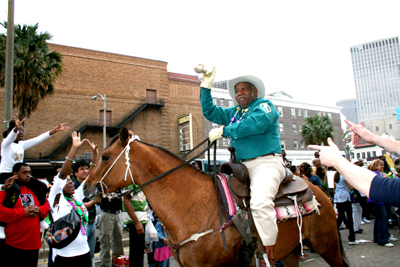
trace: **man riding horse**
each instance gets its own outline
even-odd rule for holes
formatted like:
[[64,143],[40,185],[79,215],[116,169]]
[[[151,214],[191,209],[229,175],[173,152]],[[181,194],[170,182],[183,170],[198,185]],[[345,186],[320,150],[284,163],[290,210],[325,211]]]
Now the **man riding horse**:
[[274,265],[274,248],[278,233],[276,214],[273,202],[279,187],[285,176],[285,170],[281,155],[280,136],[278,128],[278,122],[279,114],[270,100],[264,98],[265,94],[265,88],[263,83],[259,78],[249,75],[238,77],[227,82],[229,93],[240,105],[234,107],[226,108],[215,106],[211,94],[212,83],[215,77],[216,69],[203,73],[200,99],[204,116],[210,121],[224,126],[211,130],[209,134],[210,142],[226,136],[230,141],[230,146],[235,148],[237,160],[242,162],[249,169],[251,196],[250,205],[256,228],[267,254],[270,264]]

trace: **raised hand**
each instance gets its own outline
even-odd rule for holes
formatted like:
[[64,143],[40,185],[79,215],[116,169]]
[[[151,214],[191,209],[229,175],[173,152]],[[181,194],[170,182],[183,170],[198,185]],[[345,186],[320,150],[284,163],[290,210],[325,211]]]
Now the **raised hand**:
[[52,135],[55,133],[68,130],[69,128],[67,125],[66,127],[67,123],[60,123],[60,124],[51,130],[49,134]]
[[17,113],[14,117],[13,115],[13,119],[15,124],[16,130],[15,132],[23,128],[22,124],[24,123],[25,119],[25,118],[20,121],[18,118],[18,114]]
[[361,139],[365,140],[367,142],[371,142],[372,140],[375,135],[367,129],[361,125],[353,123],[353,122],[347,120],[343,120],[351,127],[352,132],[353,130],[352,139],[352,143],[355,145],[357,145]]
[[206,71],[203,75],[201,86],[201,87],[209,89],[213,88],[212,87],[212,83],[215,78],[216,74],[216,68],[214,67],[212,71]]
[[321,164],[327,166],[333,166],[334,161],[342,157],[338,148],[331,138],[328,138],[328,145],[330,146],[324,146],[310,145],[308,146],[310,149],[319,150],[320,156]]
[[92,150],[93,159],[93,163],[96,164],[98,160],[98,156],[99,152],[97,148],[97,145],[94,144],[94,142],[92,142],[87,139],[86,140],[86,141],[90,146]]
[[98,146],[94,144],[94,142],[89,141],[91,140],[85,139],[86,141],[90,146],[92,150],[93,154],[97,154],[99,153],[98,150]]
[[78,133],[74,131],[71,134],[72,142],[72,146],[76,148],[80,147],[83,143],[87,141],[86,139],[82,140],[81,141],[81,137],[80,133]]
[[4,190],[6,190],[10,188],[13,184],[15,179],[17,179],[17,175],[15,175],[7,179],[5,183],[2,188]]

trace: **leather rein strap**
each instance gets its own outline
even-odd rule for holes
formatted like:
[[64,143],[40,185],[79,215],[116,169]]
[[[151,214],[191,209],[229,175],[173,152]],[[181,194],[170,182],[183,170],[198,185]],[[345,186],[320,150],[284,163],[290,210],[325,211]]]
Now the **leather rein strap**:
[[[198,154],[190,159],[185,161],[181,164],[164,173],[161,174],[152,179],[133,189],[128,190],[123,193],[117,193],[118,197],[120,198],[120,197],[131,193],[135,194],[139,192],[143,187],[155,181],[160,179],[173,172],[181,168],[186,165],[191,164],[189,163],[202,155],[214,145],[217,143],[215,142],[214,142],[210,144],[203,150]],[[199,146],[203,144],[204,143],[209,139],[207,138],[195,148],[188,153],[184,157],[186,156],[193,151]]]

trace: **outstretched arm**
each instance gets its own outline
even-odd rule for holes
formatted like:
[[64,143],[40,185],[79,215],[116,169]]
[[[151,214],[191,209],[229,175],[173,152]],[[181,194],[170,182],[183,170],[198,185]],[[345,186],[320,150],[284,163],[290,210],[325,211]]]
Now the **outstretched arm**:
[[328,141],[329,146],[322,146],[310,145],[309,148],[311,149],[320,150],[320,154],[321,164],[327,166],[332,166],[345,178],[348,183],[368,197],[369,197],[370,190],[372,181],[376,174],[364,168],[362,168],[351,163],[341,155],[339,150],[330,137]]
[[350,126],[353,133],[352,138],[352,142],[354,145],[358,144],[359,140],[362,139],[370,143],[383,147],[388,151],[394,151],[398,153],[400,153],[400,142],[393,140],[386,139],[374,134],[367,129],[365,128],[361,125],[359,125],[347,120],[344,121]]
[[60,123],[60,124],[51,130],[50,130],[49,134],[50,136],[58,132],[65,131],[69,129],[69,127],[65,125],[68,123]]

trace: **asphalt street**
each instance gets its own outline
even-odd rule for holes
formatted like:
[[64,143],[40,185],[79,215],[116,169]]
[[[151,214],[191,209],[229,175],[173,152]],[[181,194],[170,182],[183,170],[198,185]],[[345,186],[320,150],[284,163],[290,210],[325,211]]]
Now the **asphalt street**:
[[[387,266],[400,266],[400,241],[393,241],[394,247],[390,248],[379,246],[372,242],[373,238],[373,219],[371,223],[362,225],[364,230],[362,234],[356,234],[356,238],[362,242],[358,245],[349,245],[347,240],[348,230],[340,230],[344,249],[352,267]],[[300,267],[321,267],[330,266],[317,254],[306,251],[304,252],[311,255],[304,261],[300,261]],[[400,239],[400,235],[398,231],[399,228],[396,225],[393,229],[389,229],[390,233],[396,238]],[[173,257],[172,257],[170,267],[180,267]],[[99,266],[100,261],[100,257],[99,253],[95,255],[96,266]],[[47,266],[47,261],[41,258],[38,266]],[[129,247],[125,245],[125,255],[129,255]],[[147,258],[145,255],[145,262],[144,266],[148,266],[147,262]],[[124,233],[125,238],[128,233]]]
[[[348,230],[340,230],[343,247],[352,267],[387,266],[400,266],[400,241],[396,241],[392,242],[395,246],[390,248],[379,246],[375,243],[373,243],[373,219],[370,224],[365,224],[360,227],[364,230],[362,234],[356,234],[356,239],[363,241],[367,241],[356,245],[349,245],[347,237],[348,235]],[[322,267],[329,266],[318,254],[305,252],[311,254],[306,261],[300,263],[300,267]],[[389,232],[396,238],[400,239],[397,225],[393,229],[389,229]]]

